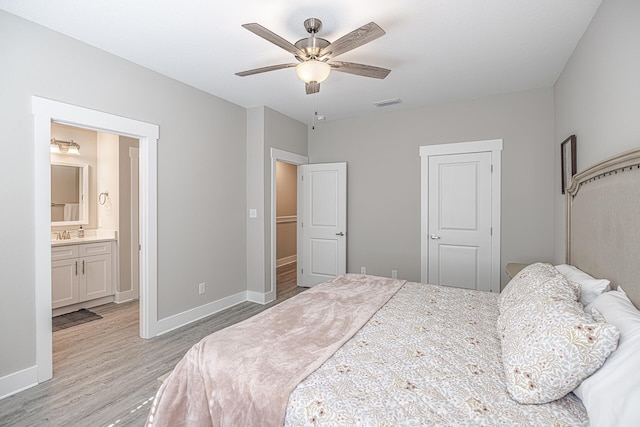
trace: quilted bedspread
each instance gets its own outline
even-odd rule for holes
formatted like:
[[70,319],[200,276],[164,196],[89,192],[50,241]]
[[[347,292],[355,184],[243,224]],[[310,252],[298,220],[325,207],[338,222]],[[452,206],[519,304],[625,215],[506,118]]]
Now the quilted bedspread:
[[330,280],[243,321],[209,335],[191,348],[158,390],[147,420],[147,425],[159,427],[192,426],[196,427],[217,426],[282,426],[288,397],[294,388],[325,361],[363,326],[403,285],[405,281],[369,276],[347,274]]
[[588,426],[587,414],[579,399],[571,393],[560,400],[541,405],[521,405],[510,398],[505,384],[500,342],[496,327],[498,312],[496,294],[408,282],[371,318],[369,322],[320,367],[296,387],[289,397],[285,425],[294,426],[353,426],[438,426],[445,425],[468,426],[530,426]]

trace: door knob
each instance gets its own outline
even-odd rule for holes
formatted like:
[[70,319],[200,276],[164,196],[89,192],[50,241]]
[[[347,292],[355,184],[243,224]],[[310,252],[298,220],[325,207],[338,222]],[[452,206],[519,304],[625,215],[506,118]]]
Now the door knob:
[[338,232],[340,233],[335,233],[336,236],[344,236],[344,233],[342,232]]
[[433,239],[436,240],[441,238],[440,236],[433,234],[432,233],[429,237],[431,238],[429,239]]

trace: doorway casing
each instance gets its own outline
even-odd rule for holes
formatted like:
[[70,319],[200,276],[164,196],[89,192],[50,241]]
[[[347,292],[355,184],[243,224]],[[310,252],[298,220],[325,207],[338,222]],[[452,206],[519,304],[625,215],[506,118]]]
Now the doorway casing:
[[32,113],[34,117],[34,194],[35,216],[35,310],[36,346],[36,383],[53,378],[51,315],[51,276],[50,179],[50,153],[51,123],[57,123],[137,138],[140,142],[139,194],[140,268],[140,337],[150,338],[158,334],[157,303],[157,143],[160,126],[68,104],[39,97],[32,96]]
[[[279,161],[296,165],[308,164],[308,157],[274,148],[271,148],[271,228],[270,232],[271,248],[271,274],[270,281],[271,285],[269,291],[265,293],[265,302],[269,302],[276,299],[276,163]],[[301,259],[301,250],[302,246],[301,239],[301,235],[298,224],[297,241],[297,260]],[[298,188],[298,205],[297,209],[298,213],[301,211],[300,204],[300,188]],[[298,267],[297,282],[300,283],[299,270]]]

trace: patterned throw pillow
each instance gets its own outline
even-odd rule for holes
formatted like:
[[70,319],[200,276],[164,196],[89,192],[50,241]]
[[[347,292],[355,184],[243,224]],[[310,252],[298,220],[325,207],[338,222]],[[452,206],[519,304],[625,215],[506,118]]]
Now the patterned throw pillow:
[[551,264],[545,263],[534,263],[521,270],[507,285],[500,294],[498,301],[499,309],[501,313],[512,308],[519,306],[522,302],[531,298],[535,295],[545,295],[550,297],[566,299],[577,301],[580,295],[580,285],[574,282],[570,284]]
[[502,339],[502,355],[508,392],[514,400],[526,404],[546,403],[560,398],[570,392],[603,364],[610,353],[616,349],[619,333],[615,326],[594,320],[590,314],[585,313],[572,284],[558,274],[552,274],[542,263],[518,279],[509,293],[501,301],[498,331]]
[[498,332],[502,334],[505,326],[519,321],[523,307],[530,301],[546,302],[550,304],[557,300],[577,301],[580,294],[580,284],[569,282],[550,264],[544,263],[535,263],[524,268],[511,280],[499,296],[498,305],[501,316],[498,319]]

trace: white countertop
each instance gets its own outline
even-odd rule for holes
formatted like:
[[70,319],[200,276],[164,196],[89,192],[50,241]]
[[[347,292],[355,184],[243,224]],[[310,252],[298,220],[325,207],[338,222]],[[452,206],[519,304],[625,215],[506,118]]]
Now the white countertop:
[[112,230],[107,230],[97,229],[95,230],[85,230],[85,235],[81,238],[77,238],[77,230],[70,231],[72,238],[68,239],[57,239],[57,232],[53,233],[52,234],[51,246],[61,246],[66,245],[90,243],[116,240],[116,231]]

